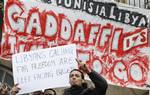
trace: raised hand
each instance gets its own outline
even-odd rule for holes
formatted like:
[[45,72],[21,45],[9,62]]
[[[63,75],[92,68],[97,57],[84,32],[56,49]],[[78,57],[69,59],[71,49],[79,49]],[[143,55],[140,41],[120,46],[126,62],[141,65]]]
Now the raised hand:
[[76,60],[79,66],[79,69],[85,72],[86,73],[90,73],[91,71],[90,67],[89,66],[89,65],[84,62],[80,61],[77,59]]
[[15,95],[19,92],[20,88],[17,86],[20,84],[16,84],[12,87],[11,91],[11,95]]

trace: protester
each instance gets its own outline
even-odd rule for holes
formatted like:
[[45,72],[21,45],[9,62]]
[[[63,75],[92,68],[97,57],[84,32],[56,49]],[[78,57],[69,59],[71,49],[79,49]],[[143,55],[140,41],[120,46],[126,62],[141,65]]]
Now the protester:
[[35,93],[34,91],[32,95],[43,95],[43,92],[41,91],[35,91]]
[[[63,95],[105,95],[108,85],[105,79],[100,75],[94,71],[95,70],[90,69],[88,65],[82,62],[79,62],[77,59],[77,61],[79,65],[79,69],[73,69],[70,73],[69,78],[69,80],[71,87],[67,89],[66,88]],[[84,71],[87,75],[88,74],[89,77],[94,84],[95,86],[95,88],[91,89],[92,88],[88,88],[87,83],[85,83],[84,75],[83,73]]]
[[44,91],[44,95],[56,95],[56,91],[53,89],[45,89]]

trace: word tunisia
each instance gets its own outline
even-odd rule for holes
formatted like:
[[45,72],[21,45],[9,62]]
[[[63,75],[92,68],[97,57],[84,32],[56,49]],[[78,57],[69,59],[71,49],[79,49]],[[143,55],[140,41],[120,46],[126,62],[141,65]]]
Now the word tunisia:
[[[123,29],[118,27],[119,28],[115,28],[110,24],[112,23],[108,23],[104,25],[99,24],[90,22],[89,25],[86,21],[79,19],[77,19],[73,24],[71,21],[65,14],[57,14],[53,11],[45,11],[41,12],[36,8],[31,8],[28,13],[27,18],[24,14],[26,10],[24,10],[21,6],[23,5],[16,3],[8,3],[6,6],[5,19],[6,25],[11,28],[11,32],[15,33],[16,35],[23,36],[30,35],[33,37],[42,37],[48,39],[48,41],[55,41],[62,42],[62,44],[65,44],[69,42],[79,44],[95,46],[101,50],[106,50],[104,49],[108,48],[117,53],[121,54],[134,48],[137,47],[145,46],[147,43],[147,29],[135,29],[135,31],[124,33]],[[12,44],[16,44],[15,43],[10,43],[12,47]]]
[[140,13],[133,11],[129,9],[130,10],[124,9],[120,9],[117,5],[116,3],[109,3],[105,2],[105,3],[97,1],[91,0],[55,0],[57,1],[57,5],[60,6],[70,9],[77,10],[81,10],[87,13],[92,15],[96,15],[101,17],[107,19],[113,20],[117,22],[121,22],[125,24],[129,24],[137,27],[147,27],[148,21],[147,23],[148,19],[145,14],[144,15]]

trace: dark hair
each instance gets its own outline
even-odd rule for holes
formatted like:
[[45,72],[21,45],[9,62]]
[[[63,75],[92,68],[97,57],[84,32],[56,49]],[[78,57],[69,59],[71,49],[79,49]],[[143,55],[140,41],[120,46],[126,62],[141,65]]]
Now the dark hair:
[[35,91],[35,93],[34,91],[32,95],[43,95],[43,92],[41,91]]
[[[78,69],[74,69],[70,71],[70,74],[74,71],[77,71],[81,73],[81,78],[84,79],[84,75],[82,71]],[[70,75],[68,76],[70,77]]]
[[51,91],[55,94],[53,95],[56,95],[56,91],[53,89],[45,89],[44,92],[44,94],[48,91],[50,90]]

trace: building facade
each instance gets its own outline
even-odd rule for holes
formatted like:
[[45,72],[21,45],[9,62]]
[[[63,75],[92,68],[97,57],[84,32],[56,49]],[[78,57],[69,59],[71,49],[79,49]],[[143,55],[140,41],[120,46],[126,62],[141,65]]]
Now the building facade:
[[114,1],[119,2],[131,5],[137,7],[143,8],[150,9],[150,0],[116,0]]

